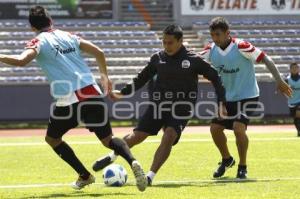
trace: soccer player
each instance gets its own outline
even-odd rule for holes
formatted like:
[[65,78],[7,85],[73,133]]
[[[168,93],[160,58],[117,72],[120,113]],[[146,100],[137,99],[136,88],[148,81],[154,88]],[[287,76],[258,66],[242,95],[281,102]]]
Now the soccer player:
[[257,106],[259,91],[255,74],[254,63],[264,63],[276,80],[279,90],[288,96],[291,96],[292,90],[281,77],[272,59],[259,49],[254,46],[249,42],[230,37],[229,23],[222,17],[218,17],[211,20],[209,28],[213,43],[210,44],[200,53],[202,57],[211,63],[218,71],[221,76],[226,92],[226,107],[228,114],[228,119],[221,120],[217,118],[212,120],[210,128],[211,134],[214,142],[221,154],[222,160],[213,175],[216,178],[223,176],[226,170],[234,165],[235,161],[228,150],[227,143],[227,139],[224,133],[224,129],[230,129],[234,131],[239,157],[239,163],[236,177],[244,180],[247,176],[247,163],[246,161],[248,145],[248,138],[246,132],[247,126],[249,122],[249,116],[253,115],[254,110]]
[[37,6],[30,9],[29,18],[30,25],[37,36],[27,44],[26,48],[20,56],[0,55],[0,61],[9,65],[20,66],[24,66],[35,59],[46,75],[51,85],[52,94],[56,99],[56,105],[50,117],[45,141],[49,144],[56,153],[78,173],[79,177],[71,186],[75,189],[81,189],[87,185],[95,182],[95,178],[85,167],[77,157],[74,152],[68,144],[62,140],[62,136],[69,130],[76,127],[79,122],[83,121],[86,127],[90,132],[94,132],[104,146],[113,150],[124,158],[131,166],[136,178],[138,189],[143,192],[147,185],[147,179],[139,163],[135,159],[131,153],[127,144],[121,139],[113,137],[107,111],[105,109],[102,92],[95,81],[91,72],[81,55],[81,51],[85,52],[95,57],[102,75],[101,82],[106,94],[111,91],[111,84],[108,78],[107,73],[105,57],[103,51],[95,45],[88,41],[67,32],[52,28],[52,20],[47,10],[40,6]]
[[[147,175],[148,179],[148,185],[151,185],[155,175],[169,156],[173,145],[177,144],[183,130],[187,124],[190,112],[196,101],[198,88],[198,74],[202,75],[212,82],[218,97],[218,101],[222,104],[225,100],[225,91],[217,71],[197,55],[187,49],[183,44],[183,31],[178,25],[169,25],[164,29],[162,42],[164,49],[152,55],[149,62],[146,66],[133,80],[133,84],[127,84],[121,91],[112,92],[112,98],[117,99],[121,99],[125,96],[139,89],[148,82],[151,81],[150,91],[150,102],[153,102],[147,108],[144,114],[139,118],[137,126],[132,133],[125,136],[124,139],[130,148],[144,141],[149,136],[157,135],[160,129],[163,129],[163,135],[160,144],[155,153],[150,171]],[[117,158],[115,152],[110,154],[96,161],[93,167],[95,171],[102,169],[114,161]],[[227,114],[224,106],[220,105],[218,111]],[[181,103],[176,106],[171,106],[177,103]]]
[[294,119],[294,124],[297,130],[297,134],[299,138],[300,136],[300,84],[299,65],[296,63],[291,63],[290,66],[290,74],[287,78],[286,81],[291,87],[293,91],[293,95],[292,97],[288,99],[288,105],[290,109],[290,114]]

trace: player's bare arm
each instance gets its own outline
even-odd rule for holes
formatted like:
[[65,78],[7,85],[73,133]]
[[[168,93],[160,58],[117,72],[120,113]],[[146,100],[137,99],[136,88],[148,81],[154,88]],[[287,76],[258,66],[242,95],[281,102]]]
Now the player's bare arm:
[[287,96],[290,97],[292,96],[292,90],[288,84],[282,79],[278,70],[274,63],[274,61],[268,56],[264,56],[264,59],[263,57],[262,61],[266,66],[273,76],[275,80],[277,83],[278,90]]
[[81,37],[80,42],[80,48],[82,51],[94,56],[95,57],[99,67],[99,69],[101,76],[101,83],[104,89],[105,93],[106,94],[110,93],[112,88],[112,84],[108,77],[106,60],[105,57],[103,50],[98,47],[91,42],[83,39]]
[[0,54],[0,61],[8,65],[15,66],[24,66],[31,62],[37,55],[37,54],[36,50],[32,49],[26,49],[22,54],[18,55],[8,55]]

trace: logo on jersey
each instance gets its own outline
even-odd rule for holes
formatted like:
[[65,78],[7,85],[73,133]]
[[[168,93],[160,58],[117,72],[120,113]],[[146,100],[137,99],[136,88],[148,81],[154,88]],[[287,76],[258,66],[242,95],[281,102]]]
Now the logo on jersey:
[[241,70],[239,68],[231,69],[227,69],[223,68],[226,67],[224,65],[220,65],[219,67],[218,65],[219,71],[219,73],[226,73],[230,74],[235,73],[237,73]]
[[56,55],[55,56],[59,55],[58,54],[58,53],[62,54],[66,54],[70,53],[75,52],[75,48],[71,47],[66,49],[62,49],[59,45],[54,45],[54,49],[51,49],[56,51]]
[[204,0],[190,0],[190,6],[192,10],[200,10],[204,8],[205,4],[204,5]]
[[189,68],[190,66],[190,61],[188,60],[183,60],[182,63],[182,68]]
[[271,0],[271,4],[272,8],[276,10],[280,10],[285,8],[286,4],[285,0]]

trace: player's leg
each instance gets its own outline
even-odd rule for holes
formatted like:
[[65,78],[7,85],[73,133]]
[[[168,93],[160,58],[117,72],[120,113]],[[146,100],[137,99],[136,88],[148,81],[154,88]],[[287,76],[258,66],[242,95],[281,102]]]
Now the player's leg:
[[220,121],[216,119],[214,119],[211,124],[210,126],[210,130],[213,140],[219,151],[221,155],[222,159],[217,168],[213,174],[213,177],[216,178],[222,177],[225,173],[227,169],[232,167],[233,165],[234,167],[235,161],[233,157],[232,157],[229,151],[227,144],[227,138],[224,132],[225,126],[231,126],[232,122],[231,120],[224,120]]
[[[114,137],[111,135],[108,136],[100,139],[104,146],[113,150],[114,150],[114,153],[118,154],[124,158],[131,166],[131,167],[136,179],[137,186],[140,191],[144,191],[146,189],[147,185],[147,179],[143,170],[139,162],[135,159],[130,150],[126,142],[122,139]],[[95,163],[93,167],[94,169],[95,165]]]
[[81,107],[82,115],[82,119],[84,122],[86,127],[89,131],[94,132],[103,145],[108,148],[113,150],[116,153],[123,157],[128,163],[131,167],[135,176],[137,182],[137,186],[140,191],[145,191],[147,184],[147,180],[143,170],[139,162],[135,159],[130,150],[126,142],[122,139],[113,136],[106,105],[101,98],[94,98],[96,99],[91,99],[85,103],[85,105]]
[[[78,173],[79,177],[77,181],[72,184],[72,187],[76,189],[80,189],[89,184],[95,182],[95,179],[85,167],[78,158],[72,149],[67,143],[62,140],[62,136],[70,129],[76,127],[78,124],[76,118],[76,111],[73,110],[76,109],[76,105],[65,107],[56,107],[51,117],[50,116],[50,121],[48,125],[47,134],[44,140],[51,146],[55,153],[67,163]],[[70,117],[66,118],[67,115],[70,115]],[[68,114],[73,113],[74,114]]]
[[[225,174],[226,170],[234,166],[235,162],[234,158],[231,156],[227,145],[227,139],[225,134],[224,133],[224,129],[232,129],[233,127],[233,121],[231,118],[225,119],[220,120],[219,118],[214,118],[211,123],[210,130],[213,140],[219,151],[222,157],[222,160],[213,174],[213,177],[216,178],[222,177]],[[226,105],[227,112],[229,117],[231,117],[235,116],[237,111],[235,102],[227,102]]]
[[124,140],[128,145],[131,148],[136,145],[139,144],[145,140],[149,135],[150,134],[143,131],[135,130],[134,129],[133,133],[129,134],[124,136]]
[[238,151],[240,161],[239,162],[237,176],[237,178],[239,178],[243,179],[247,177],[247,161],[246,163],[247,158],[247,154],[249,141],[246,131],[247,126],[243,123],[235,121],[233,125],[233,128],[236,139],[236,143]]
[[148,185],[151,185],[153,180],[155,176],[158,171],[168,158],[171,152],[173,144],[175,143],[178,137],[178,133],[176,131],[173,127],[168,127],[164,129],[164,132],[162,137],[161,142],[155,153],[150,170],[147,175],[148,179]]
[[239,163],[237,174],[237,178],[243,179],[247,178],[247,153],[248,149],[249,141],[247,134],[246,135],[247,126],[249,123],[249,118],[254,115],[256,109],[258,105],[258,97],[254,97],[256,98],[245,99],[238,102],[238,106],[237,115],[233,124],[233,128],[236,139],[236,143],[240,160]]
[[[146,111],[140,119],[139,119],[137,127],[134,129],[133,133],[129,134],[124,137],[125,142],[127,143],[130,148],[137,144],[138,144],[145,140],[149,135],[156,135],[162,126],[162,124],[159,120],[155,120],[153,114],[153,107],[148,107]],[[113,151],[114,152],[112,152],[105,156],[100,158],[94,163],[93,168],[94,171],[98,171],[104,168],[116,160],[118,153]]]
[[294,124],[297,130],[297,136],[300,137],[300,106],[298,105],[292,108],[290,108],[290,110],[291,114],[294,119]]
[[[148,181],[148,185],[151,185],[154,178],[156,174],[163,164],[165,163],[169,156],[171,152],[173,146],[177,144],[186,125],[187,125],[190,112],[189,113],[190,108],[183,106],[176,106],[175,109],[175,114],[168,112],[164,113],[162,116],[164,126],[163,130],[164,132],[162,137],[161,142],[154,155],[154,156],[150,170],[147,175]],[[180,119],[177,117],[185,117],[185,119]]]
[[[138,144],[144,141],[149,135],[150,134],[141,131],[135,130],[134,129],[133,133],[127,135],[123,138],[124,140],[127,144],[129,148],[133,147],[133,146]],[[96,160],[93,166],[93,170],[96,171],[97,171],[101,170],[112,163],[116,160],[118,155],[120,154],[115,151],[113,151],[107,155]],[[102,143],[105,145],[108,145],[104,143]]]
[[211,135],[215,144],[217,147],[222,157],[222,159],[227,159],[231,157],[227,144],[227,138],[224,132],[225,127],[222,125],[215,123],[211,123],[210,128]]

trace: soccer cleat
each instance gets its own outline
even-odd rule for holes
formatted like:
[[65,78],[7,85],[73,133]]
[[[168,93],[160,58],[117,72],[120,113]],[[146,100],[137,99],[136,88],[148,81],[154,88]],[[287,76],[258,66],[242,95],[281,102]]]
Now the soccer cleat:
[[234,167],[235,161],[232,156],[231,158],[230,156],[230,158],[226,160],[222,160],[222,162],[219,162],[219,165],[217,169],[214,173],[213,176],[214,178],[218,178],[222,176],[223,176],[227,169],[232,167],[233,165]]
[[136,160],[132,162],[132,170],[134,174],[136,181],[137,188],[142,192],[145,191],[146,188],[148,183],[147,177],[146,177],[142,168],[138,161],[136,161]]
[[95,163],[93,165],[93,170],[96,172],[103,169],[107,166],[111,164],[112,163],[114,162],[112,161],[110,156],[108,155],[106,156],[101,158],[95,161]]
[[95,179],[96,180],[94,176],[92,175],[91,175],[85,180],[81,178],[83,177],[78,176],[80,177],[76,180],[78,181],[73,182],[71,185],[72,188],[78,190],[79,190],[90,184],[95,183]]
[[243,179],[247,179],[247,169],[245,168],[238,168],[237,174],[236,178]]
[[148,175],[147,177],[147,186],[152,186],[152,181],[150,177]]

